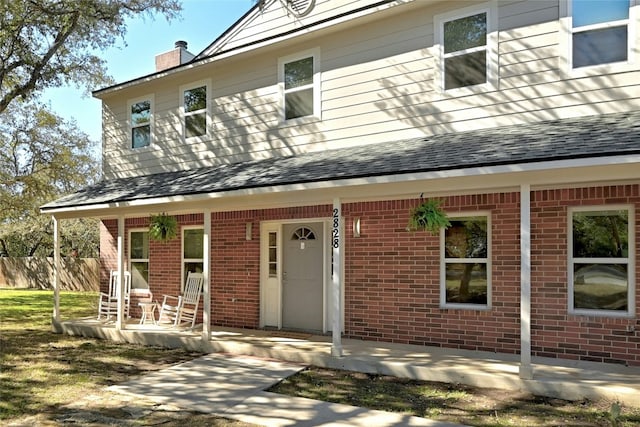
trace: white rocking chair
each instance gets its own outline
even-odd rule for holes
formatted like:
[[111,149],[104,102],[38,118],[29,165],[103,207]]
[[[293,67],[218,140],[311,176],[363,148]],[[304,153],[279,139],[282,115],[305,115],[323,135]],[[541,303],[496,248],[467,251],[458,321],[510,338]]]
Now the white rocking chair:
[[163,296],[158,323],[172,324],[173,327],[191,324],[191,329],[194,328],[198,312],[199,302],[204,281],[204,277],[202,273],[194,273],[190,272],[187,277],[183,294],[177,297],[168,295]]
[[[111,317],[117,317],[118,298],[119,288],[118,283],[119,275],[119,271],[111,271],[110,276],[108,293],[101,292],[99,298],[99,306],[98,321],[103,317],[108,320]],[[125,318],[129,318],[130,295],[131,291],[131,275],[129,271],[124,271],[124,277],[125,281],[124,286],[124,312]]]

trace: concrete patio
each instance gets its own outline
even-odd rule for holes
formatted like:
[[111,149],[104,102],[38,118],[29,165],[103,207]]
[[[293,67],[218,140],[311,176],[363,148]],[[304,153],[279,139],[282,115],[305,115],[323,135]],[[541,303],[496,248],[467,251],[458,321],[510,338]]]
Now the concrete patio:
[[114,341],[169,347],[182,347],[207,353],[219,352],[268,358],[297,363],[432,381],[459,383],[475,386],[527,391],[539,395],[573,400],[588,399],[607,399],[627,405],[640,406],[640,367],[636,367],[546,358],[533,358],[534,376],[532,380],[524,380],[519,377],[519,355],[513,355],[346,339],[342,340],[344,353],[343,357],[332,357],[331,352],[331,337],[291,332],[213,327],[209,341],[204,341],[200,330],[183,330],[153,325],[128,324],[125,330],[117,330],[113,323],[100,322],[92,318],[54,322],[55,332],[76,336],[94,337]]

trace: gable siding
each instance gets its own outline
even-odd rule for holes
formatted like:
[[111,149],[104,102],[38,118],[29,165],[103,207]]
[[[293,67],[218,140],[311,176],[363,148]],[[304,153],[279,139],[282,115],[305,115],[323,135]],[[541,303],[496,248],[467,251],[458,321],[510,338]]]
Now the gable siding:
[[[511,1],[498,3],[498,87],[483,91],[472,90],[444,95],[435,85],[434,15],[469,6],[470,2],[440,2],[404,11],[378,12],[379,20],[353,24],[319,37],[302,37],[298,44],[286,43],[255,52],[249,56],[218,61],[126,90],[104,100],[104,176],[108,178],[148,174],[363,144],[391,142],[402,139],[535,121],[640,109],[640,68],[600,75],[569,76],[562,68],[561,42],[558,1]],[[277,58],[320,47],[322,79],[322,120],[312,120],[299,124],[280,124]],[[185,141],[182,137],[182,121],[179,115],[179,86],[204,79],[212,80],[210,137]],[[130,150],[127,120],[127,100],[146,94],[154,94],[154,144],[150,149]],[[318,1],[315,12],[319,14],[327,7],[326,2]],[[351,7],[368,2],[340,2],[341,7]]]
[[[369,6],[380,2],[380,0],[316,0],[314,8],[308,15],[297,19],[283,7],[280,0],[266,1],[267,5],[261,10],[257,9],[254,13],[244,19],[237,30],[233,33],[233,37],[226,38],[203,52],[200,56],[206,56],[217,52],[231,50],[282,34],[299,28],[323,21],[358,8]],[[397,0],[394,4],[401,4],[407,0]]]

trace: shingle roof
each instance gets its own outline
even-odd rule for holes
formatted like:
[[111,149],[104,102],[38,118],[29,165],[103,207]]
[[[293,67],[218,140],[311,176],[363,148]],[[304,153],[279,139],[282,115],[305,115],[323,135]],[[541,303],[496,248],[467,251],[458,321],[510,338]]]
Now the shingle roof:
[[174,172],[102,181],[43,206],[42,210],[115,202],[120,202],[163,197],[212,193],[271,186],[367,177],[404,174],[569,159],[600,157],[627,154],[640,154],[640,111],[555,120],[463,132],[441,134],[407,140],[338,149]]

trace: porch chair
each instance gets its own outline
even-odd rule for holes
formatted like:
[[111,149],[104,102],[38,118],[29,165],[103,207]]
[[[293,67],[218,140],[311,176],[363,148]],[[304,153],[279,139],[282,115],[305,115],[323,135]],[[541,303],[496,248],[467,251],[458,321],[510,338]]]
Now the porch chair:
[[183,294],[177,297],[168,295],[163,295],[163,301],[160,308],[160,313],[158,323],[172,324],[173,327],[191,324],[191,329],[194,328],[196,319],[198,314],[198,307],[204,281],[204,277],[202,273],[195,273],[189,272],[186,282]]
[[[99,306],[98,321],[104,316],[107,320],[111,317],[117,317],[118,297],[119,285],[118,287],[119,271],[111,271],[110,276],[108,293],[101,292],[99,298]],[[124,314],[125,318],[129,318],[130,295],[131,291],[131,275],[129,271],[124,271]]]

